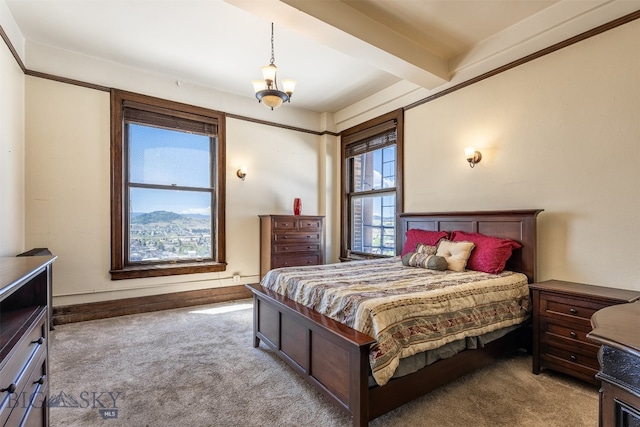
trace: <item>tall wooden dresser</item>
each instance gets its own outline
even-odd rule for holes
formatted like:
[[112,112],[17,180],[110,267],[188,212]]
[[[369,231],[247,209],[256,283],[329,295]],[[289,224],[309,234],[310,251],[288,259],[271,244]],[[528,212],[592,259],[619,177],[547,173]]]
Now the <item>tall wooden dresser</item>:
[[282,267],[310,265],[319,265],[324,263],[324,216],[296,215],[259,215],[261,232],[260,243],[260,276],[262,277],[271,269]]
[[56,257],[50,256],[0,258],[0,426],[48,426],[49,422],[48,400],[49,396],[48,369],[48,350],[50,275],[51,266]]

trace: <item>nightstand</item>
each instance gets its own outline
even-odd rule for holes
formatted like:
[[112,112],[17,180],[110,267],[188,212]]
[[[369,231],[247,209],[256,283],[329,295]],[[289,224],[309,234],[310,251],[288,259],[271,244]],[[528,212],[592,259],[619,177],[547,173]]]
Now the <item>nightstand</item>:
[[570,375],[596,385],[601,385],[595,376],[599,369],[597,355],[599,345],[585,336],[592,330],[590,320],[592,315],[598,310],[613,305],[632,302],[640,298],[640,292],[554,280],[529,284],[533,294],[533,373],[538,375],[543,367]]

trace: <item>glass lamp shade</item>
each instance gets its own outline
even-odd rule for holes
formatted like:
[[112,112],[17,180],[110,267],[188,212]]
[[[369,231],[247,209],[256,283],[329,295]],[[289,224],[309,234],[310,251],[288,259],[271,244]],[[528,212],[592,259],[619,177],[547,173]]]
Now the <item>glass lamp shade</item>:
[[266,89],[266,84],[264,80],[253,80],[252,83],[254,90],[256,93],[262,90]]
[[296,80],[291,79],[287,78],[282,80],[283,87],[283,91],[289,95],[290,97],[293,92],[294,92],[296,84],[297,84]]
[[274,64],[270,64],[266,66],[264,66],[260,69],[262,69],[263,77],[267,85],[273,85],[273,81],[274,83],[276,79],[277,68]]
[[272,109],[279,107],[283,103],[283,99],[280,97],[276,95],[266,95],[262,97],[262,101],[265,105],[266,106]]
[[465,157],[467,160],[472,159],[474,158],[476,150],[475,147],[466,147],[464,151],[465,151]]

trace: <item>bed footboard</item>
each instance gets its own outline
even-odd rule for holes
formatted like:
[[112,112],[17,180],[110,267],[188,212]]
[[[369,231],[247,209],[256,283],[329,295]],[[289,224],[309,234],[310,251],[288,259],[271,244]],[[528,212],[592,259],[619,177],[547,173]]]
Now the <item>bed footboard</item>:
[[288,364],[310,382],[338,406],[352,416],[354,426],[367,426],[369,421],[368,402],[369,347],[376,341],[371,337],[354,330],[274,292],[264,289],[259,285],[247,285],[254,295],[254,347],[258,346],[261,341],[280,356]]

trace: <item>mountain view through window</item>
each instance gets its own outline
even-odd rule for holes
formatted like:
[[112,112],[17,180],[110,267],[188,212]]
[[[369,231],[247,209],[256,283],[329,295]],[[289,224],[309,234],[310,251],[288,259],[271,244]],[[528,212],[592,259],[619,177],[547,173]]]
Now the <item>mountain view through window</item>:
[[181,261],[195,261],[212,258],[212,234],[213,226],[211,218],[212,193],[211,182],[211,136],[131,123],[127,125],[128,137],[129,172],[128,189],[129,214],[128,257],[130,263]]

